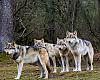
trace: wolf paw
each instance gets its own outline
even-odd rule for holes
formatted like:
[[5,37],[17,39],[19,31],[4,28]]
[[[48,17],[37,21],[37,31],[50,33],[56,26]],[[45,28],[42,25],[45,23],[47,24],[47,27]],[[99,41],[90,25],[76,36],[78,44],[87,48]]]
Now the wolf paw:
[[74,72],[79,71],[77,69],[73,69]]
[[79,73],[81,70],[78,70]]
[[41,77],[37,77],[40,79],[41,78],[44,78],[40,76]]
[[59,73],[62,73],[67,72],[63,70]]
[[19,79],[21,79],[17,77],[13,79],[17,80]]
[[69,72],[68,68],[66,71],[67,72]]
[[89,67],[87,67],[86,70],[89,71]]
[[76,70],[78,69],[73,69],[74,72],[80,72],[82,70],[80,69]]
[[48,80],[48,77],[43,78],[46,80]]
[[43,78],[45,76],[41,76],[38,78]]
[[57,73],[57,71],[53,71],[53,73]]

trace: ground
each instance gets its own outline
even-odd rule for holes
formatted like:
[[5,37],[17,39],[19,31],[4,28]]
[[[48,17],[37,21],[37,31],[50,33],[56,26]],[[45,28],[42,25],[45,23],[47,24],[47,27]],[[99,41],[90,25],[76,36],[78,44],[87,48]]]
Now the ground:
[[[64,73],[59,73],[60,69],[60,67],[58,67],[58,73],[55,74],[51,73],[49,75],[49,80],[100,80],[100,61],[94,61],[94,70],[92,71],[85,71],[85,67],[83,64],[82,69],[84,71],[78,72],[71,72],[73,71]],[[17,74],[17,70],[16,63],[8,56],[4,54],[0,54],[0,80],[14,80],[14,78]],[[38,67],[36,66],[31,65],[27,64],[25,64],[23,68],[22,75],[20,80],[42,80],[44,79],[40,79],[38,78],[40,74],[40,71]]]

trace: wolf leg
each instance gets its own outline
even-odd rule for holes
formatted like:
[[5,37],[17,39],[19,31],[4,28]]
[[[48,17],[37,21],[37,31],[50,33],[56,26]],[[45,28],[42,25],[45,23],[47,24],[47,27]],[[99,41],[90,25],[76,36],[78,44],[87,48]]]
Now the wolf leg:
[[77,56],[73,54],[74,57],[75,67],[73,70],[73,71],[77,71]]
[[41,60],[41,58],[39,57],[41,65],[43,68],[45,75],[44,79],[48,79],[48,72],[45,61]]
[[81,71],[81,54],[77,56],[77,71]]
[[93,70],[93,55],[91,54],[89,54],[89,62],[88,63],[90,67],[90,70]]
[[52,57],[53,63],[54,68],[53,73],[56,73],[57,72],[56,61],[55,56]]
[[38,65],[41,71],[40,77],[38,78],[43,78],[44,76],[44,71],[42,66],[39,62]]
[[89,70],[89,66],[88,61],[89,63],[89,59],[88,55],[85,55],[84,57],[86,64],[86,70]]
[[69,67],[68,56],[66,56],[66,72],[69,72]]
[[93,70],[93,60],[94,50],[91,43],[89,46],[88,56],[89,54],[89,61],[90,65],[88,66],[90,66],[90,70]]
[[61,54],[61,56],[62,68],[61,73],[64,72],[65,72],[65,66],[64,62],[64,58]]
[[45,72],[43,73],[45,73],[45,77],[43,78],[48,79],[48,71],[46,65],[47,64],[42,63],[42,66]]
[[20,79],[21,74],[23,66],[23,62],[17,64],[18,72],[17,77],[14,79]]

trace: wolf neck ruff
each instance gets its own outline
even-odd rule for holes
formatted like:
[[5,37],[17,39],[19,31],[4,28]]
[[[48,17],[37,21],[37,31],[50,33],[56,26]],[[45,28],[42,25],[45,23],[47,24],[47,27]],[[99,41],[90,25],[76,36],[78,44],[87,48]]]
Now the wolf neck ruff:
[[13,49],[12,59],[15,60],[19,57],[19,50],[15,48],[11,48]]

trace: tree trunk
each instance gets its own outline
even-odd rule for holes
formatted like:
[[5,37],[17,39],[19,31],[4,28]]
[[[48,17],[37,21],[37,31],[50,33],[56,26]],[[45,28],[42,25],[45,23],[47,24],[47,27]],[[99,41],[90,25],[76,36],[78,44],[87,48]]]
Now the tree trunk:
[[54,13],[55,15],[54,4],[53,0],[47,0],[48,6],[46,6],[46,9],[48,9],[47,15],[49,16],[45,18],[49,19],[48,20],[48,25],[49,29],[47,29],[46,33],[47,31],[47,34],[48,42],[52,43],[56,43],[55,30],[55,24],[54,21],[55,17]]
[[100,0],[98,0],[98,7],[99,17],[99,21],[100,19]]
[[0,3],[0,12],[1,10],[0,15],[0,51],[3,51],[4,47],[4,44],[6,40],[8,42],[13,40],[13,20],[12,11],[11,0],[1,0]]

